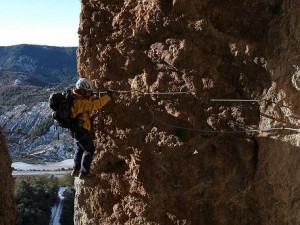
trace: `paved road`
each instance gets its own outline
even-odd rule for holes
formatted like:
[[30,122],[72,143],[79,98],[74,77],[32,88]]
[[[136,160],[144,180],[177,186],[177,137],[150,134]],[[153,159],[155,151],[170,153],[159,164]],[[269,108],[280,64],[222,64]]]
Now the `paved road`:
[[60,223],[59,221],[61,217],[62,210],[64,198],[63,194],[66,189],[66,187],[60,187],[58,193],[58,198],[59,200],[57,204],[52,208],[51,212],[52,212],[50,221],[49,225],[60,225]]
[[72,172],[70,171],[13,171],[12,174],[14,176],[26,176],[43,175],[48,174],[57,176],[61,176]]

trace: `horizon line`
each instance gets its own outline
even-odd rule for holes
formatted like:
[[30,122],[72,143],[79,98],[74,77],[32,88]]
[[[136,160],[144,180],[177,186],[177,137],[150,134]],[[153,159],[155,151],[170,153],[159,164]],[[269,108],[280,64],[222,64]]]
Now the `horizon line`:
[[56,45],[40,44],[31,44],[26,43],[22,44],[18,44],[6,45],[1,45],[0,43],[0,47],[11,47],[25,45],[38,46],[53,47],[57,47],[68,48],[68,47],[72,48],[76,47],[74,48],[78,48],[80,46],[70,46]]

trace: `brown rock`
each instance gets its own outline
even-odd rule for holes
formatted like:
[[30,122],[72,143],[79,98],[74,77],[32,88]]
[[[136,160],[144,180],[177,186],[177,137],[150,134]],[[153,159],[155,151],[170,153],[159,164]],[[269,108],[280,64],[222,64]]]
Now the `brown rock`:
[[14,198],[13,193],[14,187],[14,183],[12,175],[11,161],[6,142],[4,135],[3,135],[1,127],[0,128],[0,153],[1,157],[0,164],[0,172],[1,176],[0,183],[0,224],[3,225],[11,225],[16,224],[16,216]]
[[[81,224],[168,224],[210,224],[244,225],[249,224],[299,224],[297,195],[300,183],[298,178],[299,147],[298,134],[290,131],[257,132],[261,130],[281,126],[296,128],[299,124],[296,118],[300,113],[297,88],[300,60],[299,3],[290,1],[281,2],[268,0],[258,1],[199,1],[195,0],[103,1],[84,0],[79,30],[80,44],[78,51],[78,68],[80,75],[94,80],[95,86],[102,90],[109,88],[116,90],[139,90],[134,92],[116,94],[113,101],[108,104],[95,122],[97,152],[91,169],[99,176],[92,183],[76,181],[76,197],[75,224]],[[257,103],[246,103],[210,102],[214,98],[245,99],[266,99]],[[191,91],[195,94],[177,95],[143,95],[143,92],[167,92]],[[256,130],[244,133],[245,129]]]

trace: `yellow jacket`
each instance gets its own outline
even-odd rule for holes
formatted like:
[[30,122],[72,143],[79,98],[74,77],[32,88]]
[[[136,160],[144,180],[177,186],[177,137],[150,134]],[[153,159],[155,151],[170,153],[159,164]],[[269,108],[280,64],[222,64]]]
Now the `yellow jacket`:
[[112,99],[107,95],[105,95],[99,98],[95,99],[92,96],[90,99],[86,99],[79,95],[73,92],[73,97],[74,95],[73,101],[73,105],[71,109],[71,117],[76,119],[77,115],[80,122],[79,125],[88,130],[92,129],[91,128],[91,125],[90,118],[92,114],[92,111],[100,109],[108,102]]

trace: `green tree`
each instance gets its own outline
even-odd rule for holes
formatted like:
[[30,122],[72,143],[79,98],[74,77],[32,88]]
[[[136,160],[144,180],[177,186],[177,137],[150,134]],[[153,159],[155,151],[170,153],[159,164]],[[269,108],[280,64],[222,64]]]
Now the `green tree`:
[[59,185],[62,187],[67,187],[71,188],[74,187],[74,178],[75,177],[71,176],[71,174],[67,174],[65,175],[60,177],[59,180]]
[[18,225],[40,225],[49,224],[50,220],[51,213],[51,209],[57,199],[58,185],[58,178],[51,176],[35,176],[33,177],[21,177],[16,179],[15,192],[15,200],[17,208],[17,213]]

